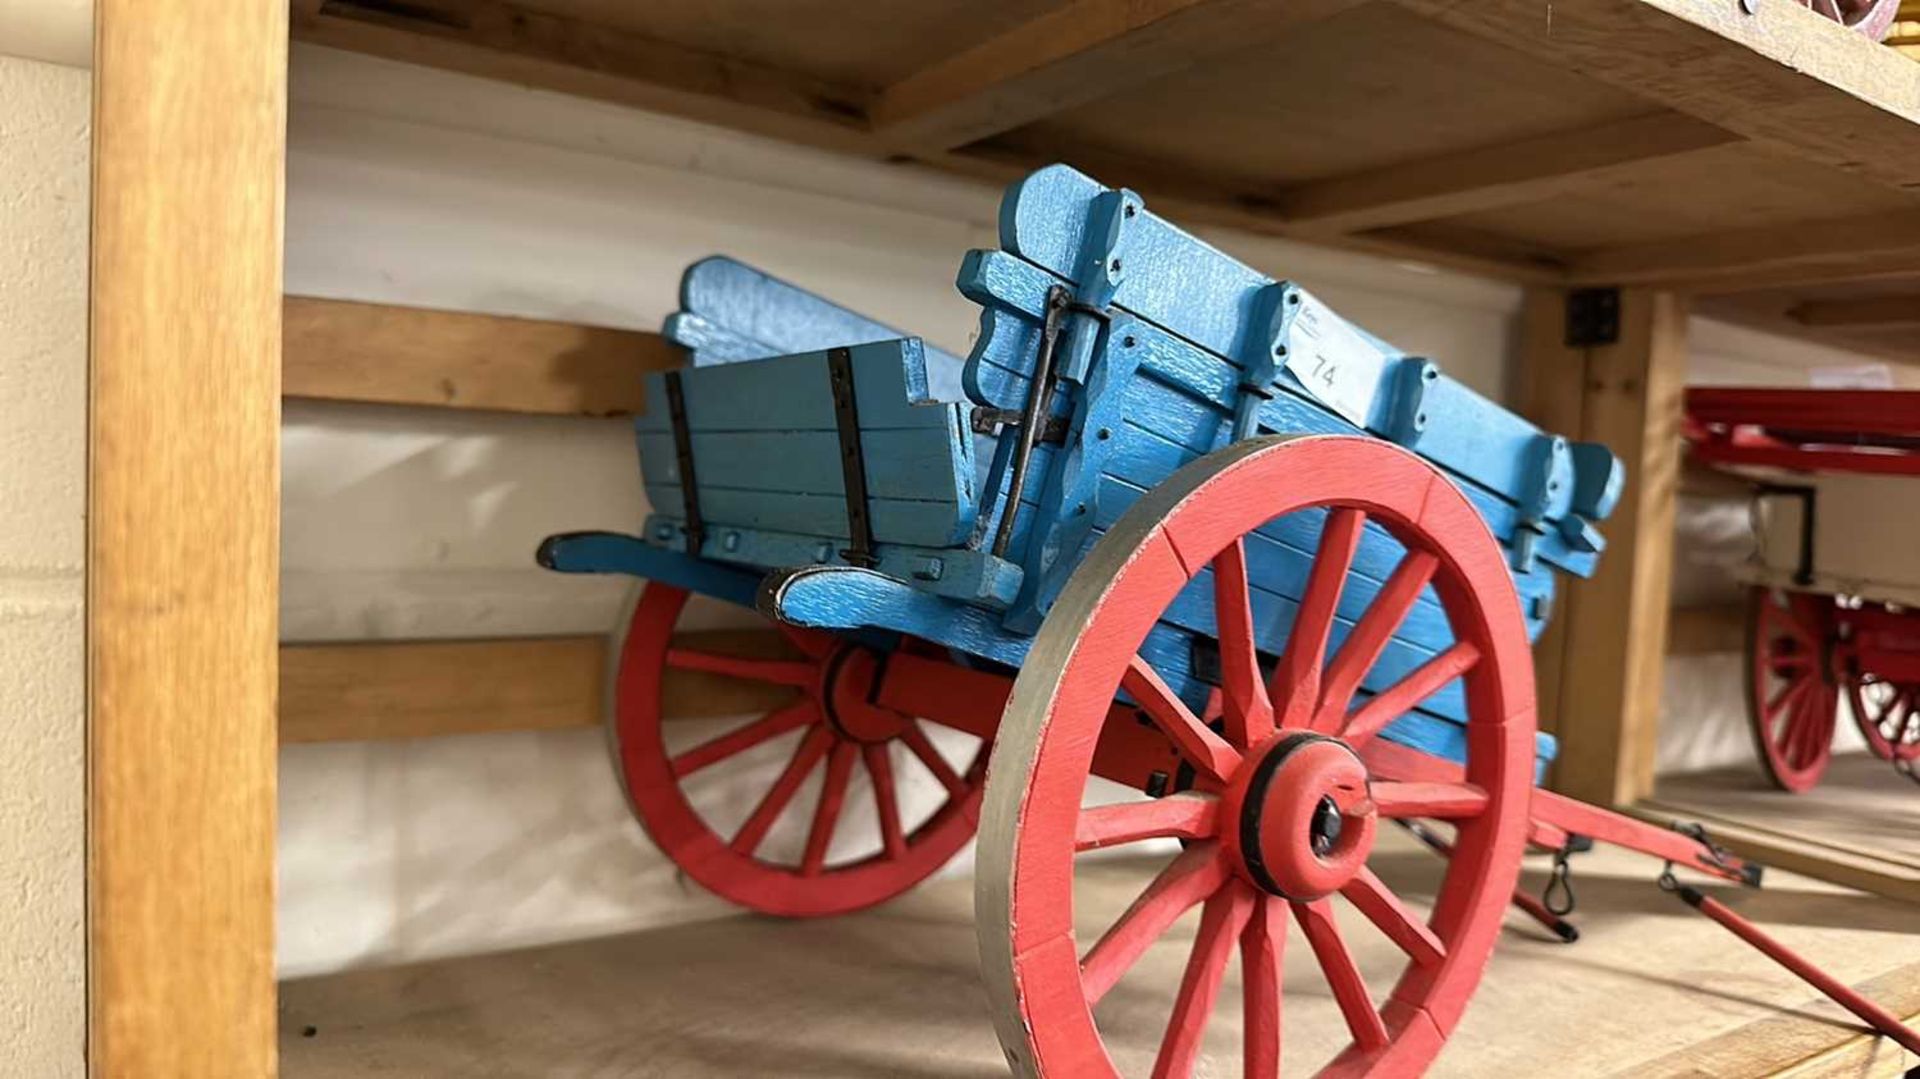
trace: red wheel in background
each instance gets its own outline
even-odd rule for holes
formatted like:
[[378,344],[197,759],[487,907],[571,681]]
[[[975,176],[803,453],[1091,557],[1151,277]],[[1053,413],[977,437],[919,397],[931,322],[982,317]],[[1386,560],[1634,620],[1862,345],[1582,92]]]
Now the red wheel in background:
[[[1535,722],[1530,647],[1502,552],[1467,499],[1431,466],[1385,441],[1348,437],[1250,439],[1191,464],[1146,494],[1079,565],[1034,642],[999,729],[982,823],[976,902],[984,971],[1000,1040],[1016,1073],[1063,1077],[1109,1076],[1151,1051],[1095,1014],[1104,997],[1137,1017],[1140,987],[1108,997],[1115,984],[1184,913],[1200,906],[1199,928],[1164,1022],[1142,1032],[1157,1039],[1154,1076],[1193,1074],[1230,959],[1240,955],[1243,1074],[1264,1079],[1279,1074],[1283,951],[1289,919],[1298,924],[1323,977],[1303,993],[1331,992],[1345,1027],[1329,1035],[1320,1075],[1416,1075],[1439,1051],[1477,986],[1515,884],[1527,832]],[[1327,511],[1318,551],[1287,645],[1269,682],[1256,660],[1247,560],[1250,533],[1285,513]],[[1096,745],[1116,694],[1123,689],[1195,771],[1195,790],[1153,800],[1082,807]],[[1221,664],[1221,734],[1202,721],[1136,650],[1177,593],[1210,567]],[[1387,724],[1458,677],[1466,682],[1468,755],[1463,782],[1389,782],[1370,775],[1359,751]],[[1074,885],[1084,851],[1169,836],[1183,847],[1102,935],[1076,935]],[[1419,817],[1454,824],[1457,847],[1427,911],[1400,897],[1367,866],[1379,819]],[[1354,707],[1356,687],[1430,583],[1458,641],[1392,686]],[[1386,528],[1408,551],[1335,654],[1324,656],[1350,562],[1366,523]],[[1350,941],[1357,917],[1395,946],[1405,964],[1363,973]],[[1318,1057],[1299,1040],[1287,1052],[1296,1066]],[[1207,1060],[1205,1073],[1236,1073],[1232,1061]],[[1368,980],[1391,988],[1381,1005]]]
[[1789,592],[1758,585],[1751,590],[1746,648],[1749,718],[1757,753],[1769,781],[1783,790],[1801,794],[1816,785],[1830,762],[1839,701],[1831,664],[1832,598],[1821,594]]
[[[618,661],[610,735],[616,767],[631,805],[650,837],[688,876],[715,893],[756,911],[785,916],[820,916],[860,910],[900,894],[942,866],[970,839],[975,829],[987,750],[983,744],[967,766],[952,765],[916,720],[869,703],[882,658],[870,649],[831,634],[780,626],[793,646],[786,657],[724,654],[675,643],[674,632],[689,595],[683,590],[648,582],[634,609]],[[693,745],[668,748],[670,722],[663,725],[663,686],[668,668],[705,672],[792,689],[793,700]],[[868,850],[834,851],[834,841],[854,813],[847,797],[860,770],[868,777],[874,826]],[[940,804],[920,822],[903,822],[901,789],[912,778],[907,767],[931,775],[942,795]],[[720,811],[747,803],[754,808],[743,820],[716,828],[717,809],[695,809],[695,784],[704,785]],[[805,823],[805,846],[784,856],[768,850],[780,823]],[[813,772],[824,769],[824,777],[811,807],[799,807],[797,797]]]
[[1881,759],[1897,762],[1920,762],[1920,683],[1883,681],[1854,671],[1841,670],[1840,677],[1856,722],[1872,753]]

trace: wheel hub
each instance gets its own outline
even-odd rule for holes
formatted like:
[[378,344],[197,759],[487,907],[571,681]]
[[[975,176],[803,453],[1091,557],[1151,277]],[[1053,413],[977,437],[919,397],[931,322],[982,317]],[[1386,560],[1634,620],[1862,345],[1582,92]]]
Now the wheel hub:
[[1230,823],[1223,837],[1233,866],[1247,881],[1270,894],[1297,901],[1313,901],[1337,891],[1361,872],[1372,846],[1378,815],[1369,793],[1367,770],[1355,752],[1342,741],[1319,734],[1295,731],[1280,734],[1254,750],[1229,784],[1223,805]]
[[820,689],[820,703],[829,723],[846,738],[863,743],[881,743],[899,737],[909,718],[873,702],[885,662],[875,650],[857,645],[843,644],[827,659]]

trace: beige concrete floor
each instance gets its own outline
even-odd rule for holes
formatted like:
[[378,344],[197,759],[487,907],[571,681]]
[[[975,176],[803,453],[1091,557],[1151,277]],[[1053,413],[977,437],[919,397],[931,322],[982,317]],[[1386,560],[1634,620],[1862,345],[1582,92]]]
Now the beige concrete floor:
[[[292,1079],[357,1076],[704,1076],[961,1077],[1005,1074],[979,982],[969,880],[932,882],[883,908],[831,921],[790,922],[747,916],[565,945],[287,982],[281,1004],[283,1071]],[[1603,850],[1578,860],[1581,943],[1562,946],[1514,915],[1466,1018],[1432,1072],[1439,1076],[1766,1075],[1850,1045],[1843,1071],[1811,1074],[1898,1075],[1899,1052],[1859,1038],[1802,984],[1653,886],[1658,863]],[[1719,892],[1744,913],[1851,984],[1864,982],[1902,1014],[1920,1013],[1920,911],[1779,873],[1762,892]],[[1147,1072],[1197,917],[1189,916],[1122,981],[1097,1015],[1125,1073]],[[1287,952],[1284,1027],[1287,1074],[1303,1074],[1345,1034],[1340,1019],[1297,930]],[[1131,899],[1159,862],[1126,858],[1083,870],[1077,901],[1086,941]],[[1438,877],[1438,863],[1390,828],[1371,864],[1401,894],[1421,906]],[[1238,1075],[1238,970],[1235,964],[1211,1025],[1201,1075]],[[1356,917],[1346,933],[1378,995],[1399,967],[1398,952]],[[1543,884],[1545,862],[1529,859],[1529,888]]]

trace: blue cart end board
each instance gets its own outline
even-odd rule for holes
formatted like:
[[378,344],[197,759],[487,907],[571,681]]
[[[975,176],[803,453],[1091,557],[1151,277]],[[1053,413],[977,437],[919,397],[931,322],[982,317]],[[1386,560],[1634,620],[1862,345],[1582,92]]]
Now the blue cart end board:
[[[1393,442],[1428,460],[1468,497],[1504,550],[1530,635],[1545,627],[1558,574],[1590,575],[1604,544],[1596,528],[1619,498],[1624,472],[1609,451],[1541,431],[1418,358],[1353,325],[1297,283],[1261,274],[1151,213],[1139,196],[1056,165],[1014,183],[1001,204],[999,248],[966,254],[956,284],[982,311],[972,350],[962,360],[738,261],[717,257],[690,266],[666,334],[691,352],[691,369],[648,376],[652,411],[636,423],[652,514],[639,541],[569,547],[558,568],[632,573],[736,597],[758,586],[762,606],[785,621],[840,631],[912,635],[988,661],[1017,667],[1068,576],[1129,505],[1180,467],[1240,439],[1280,433],[1361,435]],[[1311,510],[1269,522],[1247,544],[1257,645],[1269,662],[1283,650],[1318,544],[1325,513]],[[1198,709],[1218,680],[1209,570],[1179,595],[1140,649],[1170,685]],[[1454,643],[1443,609],[1429,588],[1383,653],[1361,693],[1383,689]],[[1349,570],[1328,652],[1337,649],[1405,552],[1394,537],[1369,523]],[[1457,680],[1387,730],[1387,737],[1443,757],[1462,760],[1465,702]]]

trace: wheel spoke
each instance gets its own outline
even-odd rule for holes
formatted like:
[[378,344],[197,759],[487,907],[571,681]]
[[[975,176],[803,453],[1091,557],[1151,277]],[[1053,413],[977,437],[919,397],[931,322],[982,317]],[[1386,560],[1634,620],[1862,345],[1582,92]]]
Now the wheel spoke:
[[872,782],[884,851],[889,858],[898,858],[906,852],[906,844],[902,828],[893,774],[886,745],[870,744],[863,747],[863,757]]
[[1417,963],[1424,966],[1437,966],[1446,957],[1446,948],[1423,920],[1405,906],[1397,896],[1367,868],[1362,867],[1358,875],[1341,889],[1341,893],[1377,927]]
[[912,752],[954,798],[964,797],[970,792],[967,783],[940,754],[917,721],[909,719],[901,730],[900,738]]
[[707,672],[756,682],[802,688],[811,687],[816,677],[816,665],[803,660],[757,658],[717,654],[682,648],[671,648],[666,654],[667,665],[678,669]]
[[1319,700],[1322,666],[1338,602],[1352,558],[1363,533],[1365,512],[1341,505],[1328,511],[1319,544],[1284,650],[1269,685],[1269,696],[1275,703],[1278,724],[1284,728],[1306,727]]
[[1291,908],[1309,943],[1359,1049],[1366,1053],[1383,1047],[1389,1042],[1384,1020],[1373,1004],[1367,986],[1341,936],[1328,901],[1322,899],[1309,903],[1292,903]]
[[1480,658],[1479,650],[1470,642],[1458,641],[1390,687],[1375,695],[1359,708],[1350,713],[1338,734],[1347,743],[1357,748],[1405,713],[1472,668]]
[[803,856],[801,870],[804,876],[816,876],[823,870],[833,834],[836,829],[847,790],[850,775],[858,751],[852,742],[839,742],[832,749]]
[[1191,1076],[1233,946],[1248,922],[1256,898],[1250,887],[1231,881],[1207,900],[1153,1071],[1154,1079],[1170,1079]]
[[1189,847],[1166,866],[1086,954],[1081,963],[1082,982],[1088,1006],[1096,1005],[1154,941],[1184,913],[1219,889],[1228,877],[1228,870],[1216,842],[1203,842]]
[[1459,820],[1478,816],[1486,809],[1489,800],[1486,792],[1479,787],[1464,783],[1430,782],[1403,782],[1376,780],[1370,783],[1371,796],[1380,816],[1393,819],[1422,818]]
[[1143,658],[1134,656],[1121,685],[1173,743],[1176,749],[1197,768],[1218,780],[1224,781],[1240,762],[1240,754],[1227,741],[1204,725]]
[[1327,670],[1312,726],[1323,731],[1337,729],[1345,717],[1356,689],[1402,624],[1437,570],[1439,558],[1428,551],[1409,551],[1349,633]]
[[1116,803],[1083,809],[1076,830],[1075,850],[1082,851],[1129,843],[1149,838],[1168,837],[1191,839],[1209,837],[1217,833],[1218,797],[1197,792],[1185,792],[1147,801]]
[[799,701],[767,714],[758,720],[685,751],[671,760],[670,767],[675,778],[682,778],[816,720],[816,713],[811,701]]
[[1221,551],[1213,561],[1214,607],[1220,652],[1222,690],[1225,704],[1224,715],[1229,740],[1243,749],[1264,740],[1273,729],[1273,709],[1258,663],[1244,541],[1238,538]]
[[1241,939],[1241,957],[1243,988],[1244,1079],[1279,1079],[1282,965],[1286,936],[1284,901],[1272,896],[1260,896]]
[[764,840],[767,833],[791,800],[801,784],[835,739],[825,724],[815,727],[801,743],[788,765],[732,840],[730,846],[735,852],[751,856]]
[[1806,691],[1812,682],[1813,676],[1809,673],[1803,673],[1777,692],[1775,696],[1766,703],[1764,710],[1765,718],[1770,721],[1774,719],[1781,709],[1788,705]]

